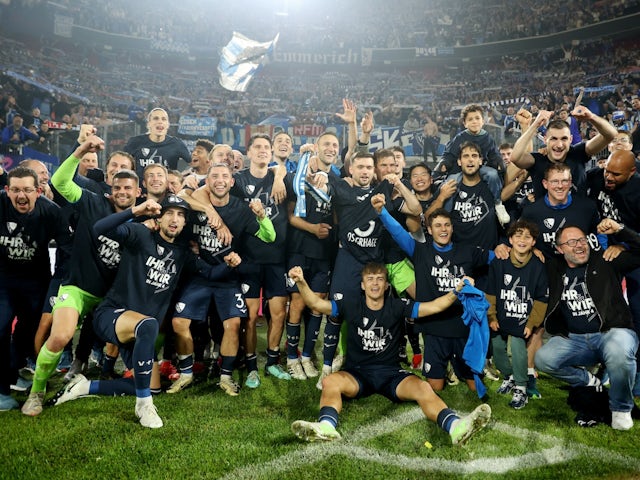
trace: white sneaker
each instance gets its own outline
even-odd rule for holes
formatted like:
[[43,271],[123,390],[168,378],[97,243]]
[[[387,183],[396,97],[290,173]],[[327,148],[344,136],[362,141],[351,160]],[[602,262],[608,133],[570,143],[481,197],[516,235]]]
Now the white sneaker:
[[339,371],[342,367],[344,363],[344,356],[341,354],[337,354],[334,358],[331,366],[332,368],[332,372],[336,372]]
[[316,388],[320,390],[322,390],[322,385],[323,379],[330,375],[333,371],[331,366],[325,365],[323,365],[322,370],[322,372],[318,381],[316,384]]
[[313,378],[318,377],[319,373],[315,366],[313,362],[310,358],[303,358],[300,363],[301,363],[302,367],[307,378]]
[[496,216],[499,222],[502,226],[506,226],[509,222],[511,218],[510,217],[502,203],[496,203],[495,206],[495,210]]
[[76,374],[65,386],[63,389],[59,391],[51,401],[51,405],[57,406],[63,403],[77,399],[90,396],[89,393],[90,381],[83,374]]
[[299,359],[297,358],[295,359],[287,359],[287,370],[291,377],[292,378],[298,380],[306,380],[307,377]]
[[218,384],[223,391],[228,395],[233,396],[238,396],[240,391],[240,386],[231,376],[227,375],[222,375]]
[[189,374],[181,373],[178,379],[175,381],[173,383],[166,392],[170,394],[179,392],[184,389],[193,382],[193,374]]
[[161,428],[163,425],[163,421],[158,415],[156,406],[152,403],[148,403],[141,406],[136,405],[135,409],[135,413],[139,420],[141,425],[148,428]]
[[631,416],[631,412],[612,411],[612,419],[611,426],[613,429],[626,431],[633,427],[633,420]]
[[308,442],[323,441],[329,441],[340,440],[341,436],[333,426],[325,422],[294,421],[291,427],[293,433],[299,438]]

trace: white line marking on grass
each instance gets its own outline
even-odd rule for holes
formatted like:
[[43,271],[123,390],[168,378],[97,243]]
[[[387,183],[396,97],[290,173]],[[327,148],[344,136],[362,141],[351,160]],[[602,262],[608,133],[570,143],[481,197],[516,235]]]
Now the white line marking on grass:
[[564,463],[580,457],[600,458],[603,462],[612,463],[634,470],[640,471],[640,459],[629,457],[601,448],[591,447],[581,444],[573,444],[570,448],[563,444],[559,444],[559,438],[499,422],[492,421],[488,427],[514,437],[531,440],[536,439],[554,446],[538,451],[512,457],[492,457],[473,460],[466,459],[462,462],[435,458],[406,456],[359,445],[365,441],[392,432],[417,421],[426,421],[421,410],[416,407],[382,419],[374,423],[366,425],[349,434],[348,438],[337,442],[315,443],[264,463],[249,465],[239,468],[221,478],[225,480],[255,480],[261,478],[274,478],[279,473],[302,468],[318,461],[338,455],[386,465],[393,465],[406,470],[420,472],[439,471],[462,474],[479,473],[493,473],[497,474]]

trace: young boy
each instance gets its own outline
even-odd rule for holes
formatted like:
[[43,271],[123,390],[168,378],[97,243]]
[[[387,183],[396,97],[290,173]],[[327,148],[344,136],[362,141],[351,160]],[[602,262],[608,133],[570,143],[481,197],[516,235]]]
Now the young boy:
[[503,183],[500,176],[504,174],[505,167],[500,153],[493,138],[484,128],[483,108],[475,104],[465,106],[461,113],[461,119],[465,129],[457,134],[446,146],[443,155],[443,164],[447,175],[460,174],[460,168],[456,162],[460,156],[460,146],[466,142],[472,142],[480,147],[483,157],[483,165],[480,170],[481,178],[489,187],[495,199],[496,214],[500,223],[505,226],[511,220],[501,201],[501,194]]
[[[504,374],[504,380],[497,391],[502,394],[514,393],[509,405],[515,409],[521,409],[528,403],[527,388],[528,374],[526,340],[531,334],[533,329],[542,324],[546,311],[548,296],[548,283],[545,265],[532,253],[539,231],[537,224],[527,220],[518,220],[509,227],[507,235],[512,247],[509,258],[504,260],[495,259],[489,267],[486,295],[490,305],[487,313],[490,327],[493,333],[492,343],[495,366]],[[507,343],[511,337],[511,362],[507,353]]]

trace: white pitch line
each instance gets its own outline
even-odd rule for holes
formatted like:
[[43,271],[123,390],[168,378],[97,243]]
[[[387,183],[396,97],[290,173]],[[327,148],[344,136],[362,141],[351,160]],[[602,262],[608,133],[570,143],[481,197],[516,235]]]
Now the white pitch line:
[[221,480],[255,480],[261,478],[273,478],[279,473],[301,468],[332,456],[344,456],[387,465],[394,465],[401,469],[419,472],[439,471],[464,474],[475,473],[505,473],[518,470],[538,468],[567,462],[579,457],[599,458],[606,462],[640,471],[640,459],[625,456],[605,449],[576,444],[569,448],[565,445],[558,445],[559,438],[499,422],[492,421],[488,427],[510,436],[529,440],[534,439],[551,444],[549,448],[513,457],[493,457],[459,462],[437,458],[411,457],[365,447],[359,444],[365,441],[394,431],[417,421],[426,421],[421,410],[416,407],[382,419],[374,423],[366,425],[349,434],[348,438],[338,442],[318,443],[310,445],[266,462],[241,467],[225,475]]

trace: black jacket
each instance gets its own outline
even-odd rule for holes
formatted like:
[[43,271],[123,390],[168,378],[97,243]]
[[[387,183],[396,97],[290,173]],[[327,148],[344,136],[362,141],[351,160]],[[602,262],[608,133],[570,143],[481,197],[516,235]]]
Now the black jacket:
[[[594,303],[601,322],[600,331],[606,331],[614,327],[634,329],[631,314],[623,295],[621,283],[624,274],[640,266],[640,235],[625,227],[621,232],[615,235],[617,239],[628,244],[631,249],[623,252],[612,261],[604,261],[602,251],[591,251],[586,270],[586,287]],[[568,267],[564,258],[548,260],[549,300],[544,326],[549,334],[568,336],[569,331],[566,318],[562,315],[560,305],[563,288],[563,275]]]

